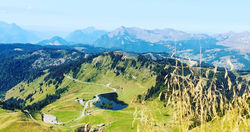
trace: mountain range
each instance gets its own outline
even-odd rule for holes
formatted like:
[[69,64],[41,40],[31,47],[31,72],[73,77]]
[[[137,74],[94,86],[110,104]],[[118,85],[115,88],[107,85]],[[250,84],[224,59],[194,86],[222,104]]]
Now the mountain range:
[[[229,67],[228,61],[230,60],[234,66],[235,70],[250,70],[250,32],[243,32],[239,33],[231,32],[219,34],[212,35],[202,34],[194,34],[168,28],[166,29],[160,29],[150,30],[134,27],[125,27],[123,26],[112,31],[98,30],[93,27],[89,27],[81,30],[74,31],[64,38],[57,36],[44,40],[40,41],[42,37],[30,31],[25,30],[15,24],[9,24],[2,22],[0,24],[0,29],[2,32],[0,35],[0,43],[25,43],[29,42],[34,43],[41,45],[54,45],[60,46],[65,45],[70,46],[78,44],[83,45],[81,44],[89,45],[102,48],[101,51],[104,51],[104,49],[117,50],[121,50],[129,52],[143,53],[152,52],[166,52],[175,56],[177,56],[187,60],[193,60],[198,62],[201,58],[203,62],[211,64],[215,66]],[[84,50],[81,46],[77,49]]]
[[[64,39],[72,44],[87,44],[112,48],[115,47],[121,47],[118,45],[126,45],[125,41],[134,42],[140,41],[145,42],[152,44],[165,44],[168,42],[174,42],[191,40],[195,40],[214,39],[216,45],[223,45],[223,46],[235,49],[249,53],[250,41],[250,32],[247,31],[238,33],[234,32],[230,32],[218,34],[211,35],[205,34],[194,34],[181,31],[169,28],[165,29],[157,29],[151,30],[143,29],[135,27],[126,27],[122,26],[112,31],[98,30],[93,27],[89,27],[84,29],[74,31],[68,34]],[[42,35],[37,33],[37,32],[26,30],[15,24],[10,24],[0,21],[0,28],[1,32],[0,37],[0,43],[35,43],[39,41],[43,38]],[[103,39],[107,39],[107,41],[111,41],[120,40],[120,42],[115,44],[109,43],[111,44],[105,44],[105,41],[101,42]]]

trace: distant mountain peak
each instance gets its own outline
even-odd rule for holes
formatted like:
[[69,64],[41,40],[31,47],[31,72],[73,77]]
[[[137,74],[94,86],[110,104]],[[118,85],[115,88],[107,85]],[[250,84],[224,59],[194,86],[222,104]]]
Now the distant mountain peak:
[[65,40],[59,36],[55,36],[50,39],[51,40]]
[[33,33],[29,31],[23,29],[16,24],[14,23],[10,24],[2,21],[0,21],[0,32],[1,30],[0,39],[0,43],[24,43],[33,42],[38,40],[38,37]]
[[99,30],[93,27],[87,27],[87,28],[80,30],[76,30],[68,35],[65,39],[70,42],[78,43],[87,44],[91,44],[103,35],[107,33],[107,31],[103,30]]
[[118,28],[113,31],[108,33],[108,37],[112,38],[119,35],[121,36],[124,35],[127,30],[127,28],[123,26],[122,26]]
[[92,26],[89,27],[82,29],[76,30],[73,32],[77,32],[88,33],[92,33],[96,31],[97,30],[99,30]]
[[58,45],[56,46],[61,45],[69,45],[69,42],[68,42],[62,38],[58,36],[55,36],[50,39],[41,41],[37,44],[42,45]]

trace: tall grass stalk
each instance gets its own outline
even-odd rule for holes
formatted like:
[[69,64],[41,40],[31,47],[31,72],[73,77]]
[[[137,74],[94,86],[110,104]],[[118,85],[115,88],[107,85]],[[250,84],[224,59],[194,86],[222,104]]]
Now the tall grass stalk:
[[[230,77],[229,77],[227,69],[225,69],[224,77],[226,82],[217,78],[217,74],[222,74],[217,71],[217,67],[210,69],[202,69],[200,66],[199,70],[188,65],[188,64],[184,67],[182,63],[180,67],[167,65],[165,68],[167,70],[174,71],[166,75],[166,85],[169,86],[166,93],[172,93],[166,96],[168,106],[173,108],[175,112],[174,117],[175,122],[177,122],[180,131],[187,131],[192,129],[198,126],[200,130],[198,131],[206,131],[210,128],[205,125],[209,124],[206,122],[218,120],[222,118],[220,127],[217,129],[225,131],[239,130],[242,123],[246,125],[248,130],[249,126],[247,122],[249,117],[249,105],[246,101],[250,98],[248,82],[241,81],[237,81],[233,84]],[[224,125],[229,123],[231,126]],[[203,73],[202,70],[207,70]],[[230,117],[230,120],[226,119]]]
[[[249,115],[250,111],[248,102],[250,97],[249,85],[249,81],[238,81],[236,77],[232,83],[232,79],[229,75],[229,71],[226,69],[223,71],[218,71],[217,67],[211,68],[202,68],[201,65],[202,61],[201,48],[200,46],[200,64],[199,68],[190,66],[189,64],[179,64],[177,58],[175,65],[166,65],[164,70],[168,70],[168,74],[165,77],[165,83],[167,87],[165,93],[165,97],[167,106],[173,108],[173,115],[172,113],[173,120],[172,124],[168,124],[168,126],[174,126],[171,128],[178,128],[178,130],[183,132],[188,131],[250,131],[249,124]],[[138,128],[138,132],[142,127],[147,128],[143,131],[152,131],[153,129],[152,125],[150,125],[150,118],[144,115],[143,109],[140,113],[141,117],[135,117],[141,119],[141,123],[139,123]],[[173,54],[176,55],[176,45],[175,50]],[[223,78],[218,76],[223,74]],[[152,126],[149,128],[145,127],[147,126]]]

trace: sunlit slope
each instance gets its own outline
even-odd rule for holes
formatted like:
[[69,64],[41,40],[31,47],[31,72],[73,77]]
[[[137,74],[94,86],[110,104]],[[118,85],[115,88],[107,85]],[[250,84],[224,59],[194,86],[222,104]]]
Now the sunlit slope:
[[[73,78],[86,83],[80,83],[64,77],[61,83],[49,83],[50,81],[54,82],[54,79],[44,80],[49,73],[49,71],[44,71],[47,73],[31,82],[22,82],[7,92],[5,100],[12,98],[25,100],[25,106],[31,105],[45,99],[47,95],[55,94],[57,90],[67,88],[67,90],[61,94],[60,98],[43,108],[41,111],[48,114],[51,114],[57,117],[58,121],[63,122],[69,122],[63,126],[67,128],[71,127],[76,128],[80,126],[84,123],[89,123],[92,125],[96,125],[101,123],[110,124],[115,124],[107,127],[116,130],[123,124],[124,128],[131,129],[131,124],[134,120],[133,115],[136,107],[141,104],[136,102],[137,96],[146,92],[151,87],[155,85],[156,76],[152,70],[153,65],[139,62],[137,58],[132,58],[128,59],[124,58],[114,58],[118,56],[111,55],[107,53],[108,54],[101,55],[95,58],[90,62],[82,63],[77,73],[69,72],[64,74],[64,76],[69,76]],[[83,108],[76,100],[78,98],[82,98],[86,100],[90,100],[96,95],[102,93],[112,92],[112,89],[108,88],[107,85],[116,89],[118,94],[118,99],[128,104],[128,107],[119,111],[104,110],[94,107],[87,110],[90,111],[95,111],[91,115],[84,117],[79,120],[72,122],[69,121],[74,119],[80,116]]]
[[[79,103],[75,101],[77,97],[78,98],[82,98],[86,100],[92,99],[96,94],[109,92],[113,91],[108,88],[96,84],[103,84],[105,85],[110,84],[110,87],[116,88],[117,90],[119,100],[123,101],[129,105],[126,109],[118,111],[104,110],[98,108],[92,107],[89,111],[94,111],[91,116],[87,116],[77,121],[66,124],[66,126],[73,126],[76,124],[81,124],[82,122],[89,123],[93,125],[103,123],[108,124],[115,123],[121,124],[113,127],[119,127],[123,124],[124,128],[131,128],[131,124],[133,120],[133,115],[135,108],[135,106],[140,104],[133,103],[133,100],[136,100],[137,96],[142,93],[155,84],[155,78],[152,74],[147,68],[143,68],[137,71],[134,67],[128,66],[124,72],[124,73],[117,75],[117,71],[113,69],[110,70],[109,67],[111,60],[110,56],[100,56],[95,58],[91,64],[82,64],[81,68],[78,73],[76,78],[83,82],[91,82],[88,84],[84,84],[74,81],[69,83],[69,90],[63,94],[62,98],[51,104],[45,107],[42,111],[48,113],[52,114],[58,117],[58,120],[62,122],[69,121],[75,118],[80,115],[82,108]],[[124,62],[122,61],[117,64],[122,67]],[[69,79],[65,77],[64,81],[69,81]],[[96,65],[100,65],[99,69]],[[75,113],[73,112],[75,109]]]
[[29,115],[25,114],[20,111],[16,111],[16,112],[0,109],[0,132],[21,132],[19,131],[28,132],[47,132],[68,131],[60,126],[57,126],[49,124],[43,123],[43,122],[38,120],[34,120],[29,117]]

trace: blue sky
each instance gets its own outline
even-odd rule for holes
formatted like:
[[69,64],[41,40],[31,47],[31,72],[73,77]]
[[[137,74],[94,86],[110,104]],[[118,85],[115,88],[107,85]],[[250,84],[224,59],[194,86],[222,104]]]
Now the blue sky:
[[15,23],[29,29],[38,30],[50,30],[71,31],[76,29],[80,29],[91,26],[101,29],[111,30],[121,26],[136,27],[151,29],[173,28],[190,32],[203,32],[212,33],[232,31],[250,31],[250,0],[0,0],[0,21],[4,21],[10,23]]

